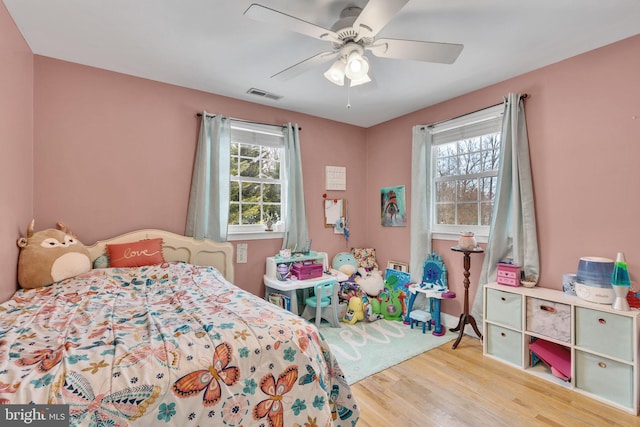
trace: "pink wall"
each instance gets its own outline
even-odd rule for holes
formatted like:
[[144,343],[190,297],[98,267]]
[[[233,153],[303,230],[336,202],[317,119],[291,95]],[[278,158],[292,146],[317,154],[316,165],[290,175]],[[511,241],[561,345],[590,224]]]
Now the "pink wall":
[[[324,166],[328,165],[347,166],[347,192],[330,192],[329,197],[343,197],[348,200],[349,214],[355,218],[365,217],[365,129],[296,113],[39,56],[35,56],[35,173],[34,206],[37,229],[52,227],[60,219],[86,244],[138,228],[162,228],[178,233],[184,232],[192,168],[199,126],[196,113],[204,110],[232,117],[274,124],[296,121],[302,128],[301,137],[306,203],[313,247],[333,254],[346,248],[344,238],[323,227]],[[281,247],[282,239],[248,241],[248,264],[236,264],[236,284],[259,295],[263,293],[262,279],[265,258],[276,253]],[[366,227],[364,221],[353,220],[351,227],[353,245],[365,245]]]
[[[636,241],[640,234],[636,229],[640,200],[637,184],[640,180],[640,169],[637,164],[640,153],[640,85],[637,80],[640,75],[640,35],[552,65],[368,129],[367,136],[367,209],[376,209],[379,202],[376,197],[380,187],[405,184],[410,194],[410,170],[406,167],[390,167],[390,163],[408,166],[411,156],[411,127],[418,124],[427,124],[457,116],[498,103],[508,92],[527,93],[531,96],[525,101],[535,197],[541,267],[540,286],[562,289],[561,274],[575,272],[580,256],[601,256],[614,258],[619,250],[625,253],[633,281],[640,281],[640,247]],[[390,259],[409,260],[409,229],[383,228],[376,221],[367,223],[369,242],[376,247],[383,261]],[[436,241],[433,248],[444,258],[449,270],[449,285],[461,295],[462,290],[462,255],[450,251],[453,241]],[[471,262],[472,297],[475,292],[483,255],[475,255]],[[444,312],[460,314],[462,298],[444,302]],[[394,159],[391,163],[388,156],[393,149]]]
[[4,301],[11,296],[17,287],[17,264],[18,248],[16,244],[17,239],[25,232],[27,224],[33,214],[33,56],[30,49],[22,37],[10,16],[4,4],[0,1],[0,69],[0,232],[0,301]]
[[[3,265],[0,298],[15,288],[16,241],[30,218],[35,215],[37,229],[49,227],[63,219],[86,244],[137,228],[155,227],[183,233],[198,123],[194,113],[202,110],[267,123],[297,122],[301,126],[306,200],[314,247],[333,254],[348,248],[343,239],[322,226],[322,200],[325,165],[347,166],[348,191],[329,193],[329,197],[345,197],[348,201],[352,235],[349,246],[375,246],[382,267],[389,260],[407,261],[409,257],[409,227],[381,227],[379,217],[380,187],[404,185],[410,195],[411,127],[417,124],[428,124],[499,103],[507,92],[527,92],[531,97],[526,101],[541,259],[541,286],[561,289],[561,273],[574,272],[580,255],[615,256],[616,251],[625,251],[634,281],[640,273],[640,248],[633,244],[638,232],[633,228],[640,201],[635,187],[640,172],[635,163],[640,151],[639,86],[636,79],[640,72],[640,35],[367,129],[355,127],[297,113],[32,55],[4,8],[0,6],[0,86],[9,96],[0,99],[0,136],[2,140],[0,195],[4,201],[0,206]],[[236,265],[236,283],[254,293],[262,293],[263,258],[276,252],[282,242],[278,239],[249,242],[249,263]],[[435,241],[434,248],[447,262],[451,287],[461,293],[462,257],[450,251],[451,241]],[[482,255],[472,259],[472,290],[474,294]],[[445,301],[444,312],[457,315],[462,300]]]

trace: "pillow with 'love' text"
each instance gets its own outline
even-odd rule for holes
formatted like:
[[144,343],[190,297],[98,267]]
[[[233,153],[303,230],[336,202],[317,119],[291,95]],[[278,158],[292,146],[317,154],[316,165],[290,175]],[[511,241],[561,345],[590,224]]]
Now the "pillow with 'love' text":
[[118,244],[106,244],[109,257],[109,267],[135,267],[160,264],[165,262],[163,255],[162,248],[163,241],[162,238],[156,238],[132,242]]

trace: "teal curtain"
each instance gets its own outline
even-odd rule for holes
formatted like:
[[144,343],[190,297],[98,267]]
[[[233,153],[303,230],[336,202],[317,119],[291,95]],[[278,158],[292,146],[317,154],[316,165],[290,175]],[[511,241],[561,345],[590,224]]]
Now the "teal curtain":
[[282,248],[293,248],[300,250],[307,248],[310,243],[309,236],[305,205],[302,166],[300,148],[299,128],[297,124],[288,123],[285,127],[284,134],[284,171],[287,184],[287,188],[284,196],[286,208],[285,233],[283,240]]
[[229,212],[230,183],[230,119],[219,115],[211,116],[205,111],[202,115],[199,137],[196,151],[189,202],[185,235],[199,239],[208,238],[218,242],[226,241]]
[[525,275],[539,277],[539,259],[533,188],[523,96],[519,94],[510,93],[505,101],[505,110],[503,120],[501,138],[501,152],[496,193],[488,241],[477,290],[472,307],[472,314],[481,328],[483,315],[483,285],[496,280],[497,262],[512,258],[514,264],[522,266]]
[[411,209],[410,234],[410,266],[411,280],[419,283],[422,279],[422,268],[425,260],[432,250],[431,235],[431,210],[429,206],[431,198],[431,179],[432,136],[428,128],[424,126],[414,126],[413,130],[412,153]]

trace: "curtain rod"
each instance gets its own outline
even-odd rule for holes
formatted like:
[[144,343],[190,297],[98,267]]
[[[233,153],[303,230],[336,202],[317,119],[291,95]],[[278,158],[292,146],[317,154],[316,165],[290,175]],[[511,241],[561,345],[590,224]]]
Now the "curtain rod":
[[[506,96],[504,100],[505,101],[486,107],[482,108],[472,112],[463,114],[455,117],[443,120],[427,125],[422,126],[421,129],[425,129],[425,128],[434,126],[448,121],[457,119],[465,116],[488,108],[492,108],[505,103],[506,101]],[[525,93],[521,95],[521,99],[527,99],[529,95]]]
[[[262,125],[278,127],[284,127],[287,125],[280,125],[265,123],[257,122],[243,119],[231,118],[230,119],[232,120],[249,123],[252,123]],[[212,117],[210,118],[217,116],[214,114],[207,114],[207,117]],[[201,113],[197,113],[196,115],[197,117],[201,117],[204,115]],[[299,126],[298,129],[300,131],[303,129]]]

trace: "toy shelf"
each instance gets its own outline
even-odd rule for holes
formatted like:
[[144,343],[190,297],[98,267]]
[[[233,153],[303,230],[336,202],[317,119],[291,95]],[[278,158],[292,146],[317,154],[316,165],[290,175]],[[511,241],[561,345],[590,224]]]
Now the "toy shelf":
[[[484,286],[484,328],[483,355],[516,367],[528,373],[564,386],[571,392],[578,392],[631,413],[638,414],[640,377],[639,352],[640,310],[634,309],[627,311],[614,310],[610,304],[597,304],[552,289],[515,287],[492,283]],[[553,374],[551,369],[542,362],[531,367],[531,352],[530,347],[532,338],[541,339],[565,350],[559,351],[570,354],[570,366],[565,355],[563,359],[570,378],[565,382]],[[552,357],[559,356],[557,351]]]

